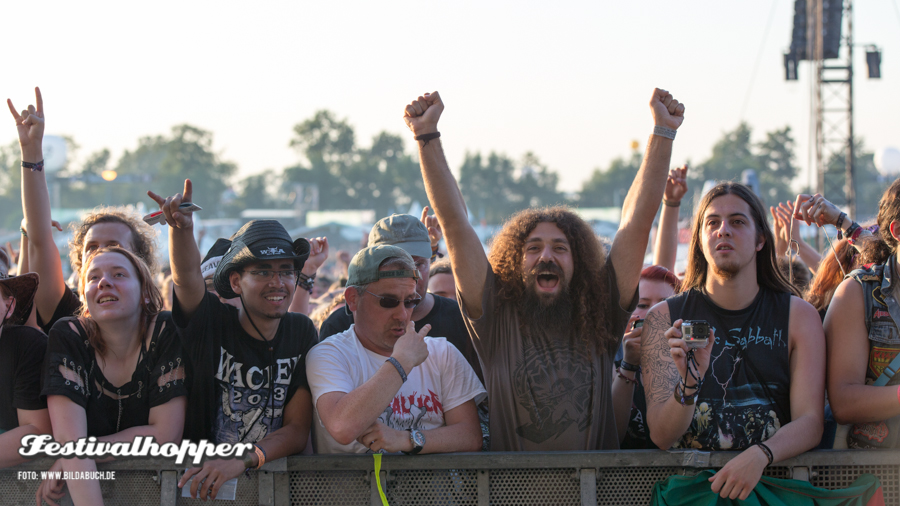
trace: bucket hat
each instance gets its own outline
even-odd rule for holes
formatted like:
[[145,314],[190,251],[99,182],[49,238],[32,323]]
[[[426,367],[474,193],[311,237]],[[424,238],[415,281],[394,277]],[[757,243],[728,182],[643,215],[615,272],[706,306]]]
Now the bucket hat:
[[[24,324],[30,313],[33,305],[33,301],[39,281],[39,275],[36,273],[28,273],[16,276],[9,276],[7,258],[2,258],[0,261],[0,285],[10,292],[16,301],[16,305],[14,310],[7,321],[12,324]],[[5,315],[0,315],[1,320]]]

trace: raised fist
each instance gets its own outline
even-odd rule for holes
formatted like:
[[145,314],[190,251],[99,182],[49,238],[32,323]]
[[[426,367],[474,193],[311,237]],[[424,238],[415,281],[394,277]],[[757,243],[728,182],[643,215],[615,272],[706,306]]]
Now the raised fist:
[[416,136],[424,134],[437,132],[437,124],[444,107],[440,97],[437,91],[433,93],[426,93],[415,100],[405,107],[404,115],[404,119],[407,125]]
[[675,99],[668,91],[656,88],[654,91],[650,103],[655,125],[675,129],[679,128],[683,122],[685,106]]

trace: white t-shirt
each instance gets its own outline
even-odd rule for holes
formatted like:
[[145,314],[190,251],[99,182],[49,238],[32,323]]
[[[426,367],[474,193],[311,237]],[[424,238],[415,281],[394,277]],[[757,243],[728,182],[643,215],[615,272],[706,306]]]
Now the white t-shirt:
[[[486,396],[486,391],[461,353],[443,337],[424,337],[429,354],[424,362],[407,373],[408,378],[377,420],[396,430],[428,430],[445,426],[444,413],[470,400],[480,403]],[[307,355],[307,375],[314,408],[321,395],[331,392],[349,393],[362,385],[381,368],[388,358],[365,349],[355,335],[355,325],[346,331],[332,336],[312,348]],[[370,449],[356,441],[348,445],[342,445],[336,442],[323,425],[316,407],[314,414],[313,430],[317,453],[371,453]]]

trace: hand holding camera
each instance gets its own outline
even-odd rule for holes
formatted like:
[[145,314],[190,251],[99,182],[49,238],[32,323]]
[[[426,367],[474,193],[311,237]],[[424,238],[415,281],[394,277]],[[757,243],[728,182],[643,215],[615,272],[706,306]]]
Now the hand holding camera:
[[699,379],[704,377],[709,366],[711,352],[715,341],[714,333],[706,321],[698,320],[686,320],[678,319],[673,324],[664,334],[668,340],[671,355],[680,376],[687,379],[687,385],[692,386],[696,384],[687,370],[687,356],[689,351],[693,350],[696,363],[696,370],[691,370]]

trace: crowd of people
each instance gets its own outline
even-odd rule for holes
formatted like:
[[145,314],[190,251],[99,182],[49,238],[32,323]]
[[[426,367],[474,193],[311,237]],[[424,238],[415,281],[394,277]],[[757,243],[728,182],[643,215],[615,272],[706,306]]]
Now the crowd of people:
[[[438,123],[445,106],[437,93],[422,95],[405,107],[404,118],[417,142],[422,174],[433,214],[388,216],[378,220],[358,253],[337,252],[327,291],[321,276],[330,252],[327,238],[293,239],[277,220],[253,220],[201,255],[187,204],[193,202],[194,185],[148,192],[168,223],[169,266],[159,264],[153,228],[122,208],[99,207],[78,223],[68,251],[74,276],[67,282],[56,244],[43,162],[44,107],[39,89],[35,105],[18,112],[9,101],[21,144],[23,225],[18,260],[0,254],[0,376],[0,467],[21,464],[20,439],[28,434],[50,434],[61,443],[92,436],[102,441],[127,441],[150,435],[158,442],[199,441],[252,444],[254,449],[241,459],[211,459],[185,473],[178,483],[196,497],[214,499],[223,483],[267,462],[294,454],[403,452],[408,454],[477,451],[563,451],[682,448],[741,452],[710,479],[713,494],[745,499],[768,466],[818,447],[896,447],[900,428],[900,392],[892,376],[900,364],[900,308],[892,278],[900,236],[900,179],[883,194],[876,223],[859,225],[821,195],[804,195],[769,208],[745,185],[724,181],[705,193],[694,215],[685,273],[675,272],[679,210],[687,190],[686,166],[670,170],[671,148],[684,119],[684,106],[667,91],[655,89],[649,102],[654,126],[641,167],[623,203],[619,230],[607,246],[576,213],[565,207],[526,209],[510,218],[485,252],[443,153]],[[45,480],[37,490],[37,502],[57,503],[67,488],[76,504],[102,504],[99,483],[87,480]],[[838,229],[838,241],[822,255],[800,238],[800,223]],[[53,470],[95,471],[94,459],[58,459]],[[650,266],[643,260],[661,206]]]

